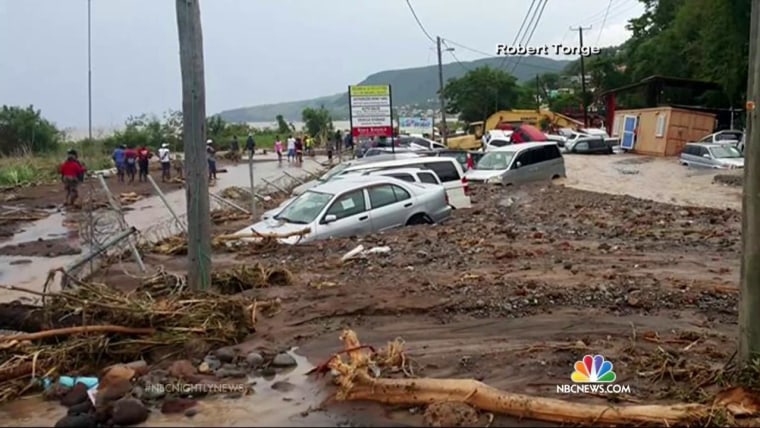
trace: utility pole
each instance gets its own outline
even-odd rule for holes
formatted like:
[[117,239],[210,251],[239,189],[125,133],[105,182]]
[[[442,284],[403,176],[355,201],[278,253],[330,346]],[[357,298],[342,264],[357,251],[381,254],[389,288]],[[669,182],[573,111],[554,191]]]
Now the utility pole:
[[583,46],[583,30],[591,30],[593,26],[585,27],[579,26],[578,28],[574,28],[570,27],[570,31],[578,31],[579,33],[580,44],[579,45],[581,51],[580,60],[582,102],[583,108],[584,126],[587,127],[589,126],[588,121],[588,107],[586,97],[585,67],[584,55],[582,54]]
[[540,78],[538,74],[536,76],[536,108],[537,112],[540,112],[541,104],[541,99]]
[[182,81],[183,123],[183,136],[185,165],[188,243],[188,285],[193,290],[206,290],[210,284],[211,250],[210,238],[211,230],[208,181],[208,168],[206,160],[205,93],[203,45],[199,0],[176,0],[177,23],[178,27]]
[[760,14],[760,0],[752,0],[751,20],[749,46],[748,82],[746,99],[747,123],[745,146],[745,158],[742,217],[742,257],[739,314],[739,355],[743,363],[748,364],[760,354],[760,125],[755,104],[760,100],[760,81],[755,77],[760,70],[760,56],[758,52],[757,39],[760,35],[758,14]]
[[92,85],[91,46],[91,1],[93,0],[88,0],[87,4],[88,16],[87,20],[88,22],[88,137],[91,142],[93,137],[92,134]]
[[444,89],[443,70],[442,61],[442,52],[441,45],[442,41],[439,35],[437,38],[437,56],[438,64],[439,86],[439,94],[441,113],[442,126],[441,130],[442,136],[442,143],[447,147],[447,128],[445,108],[445,100],[443,91]]

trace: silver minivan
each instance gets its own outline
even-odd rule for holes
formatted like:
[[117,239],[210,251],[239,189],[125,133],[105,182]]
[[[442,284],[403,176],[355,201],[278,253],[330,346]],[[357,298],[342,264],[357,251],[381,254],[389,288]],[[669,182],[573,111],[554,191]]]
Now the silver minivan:
[[510,185],[526,182],[554,179],[566,177],[564,159],[556,142],[532,142],[515,144],[494,150],[485,154],[478,162],[475,169],[468,171],[466,175],[467,179],[471,181]]
[[723,169],[735,169],[744,167],[744,157],[740,150],[731,145],[722,144],[687,143],[682,150],[680,157],[680,164],[687,166],[700,168]]

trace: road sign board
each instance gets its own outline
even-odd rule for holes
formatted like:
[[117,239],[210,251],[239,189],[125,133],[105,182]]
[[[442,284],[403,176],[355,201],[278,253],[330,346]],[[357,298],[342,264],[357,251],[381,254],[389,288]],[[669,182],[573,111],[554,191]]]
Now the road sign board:
[[389,85],[367,85],[365,86],[349,86],[349,94],[352,135],[356,137],[393,137],[391,89]]

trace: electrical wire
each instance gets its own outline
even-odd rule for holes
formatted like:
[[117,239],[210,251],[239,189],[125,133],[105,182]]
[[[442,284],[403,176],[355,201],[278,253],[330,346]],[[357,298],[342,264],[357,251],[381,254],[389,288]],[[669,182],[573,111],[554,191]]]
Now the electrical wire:
[[[532,29],[525,43],[526,45],[529,44],[535,31],[539,24],[548,0],[543,0],[543,2],[541,5],[540,10],[534,24]],[[517,60],[512,67],[509,74],[514,74],[517,67],[521,62],[524,55],[522,55],[517,58]]]
[[419,27],[424,34],[431,42],[436,43],[437,43],[436,39],[435,39],[429,34],[420,20],[417,15],[410,1],[411,0],[406,0],[406,3],[408,7]]
[[442,44],[447,48],[446,51],[451,54],[451,55],[458,65],[459,65],[466,71],[464,72],[468,72],[470,71],[469,67],[465,66],[458,58],[454,52],[452,47],[451,49],[446,42],[446,40],[442,39]]
[[606,23],[609,13],[610,7],[612,3],[612,0],[608,1],[608,5],[602,22],[595,44],[598,45]]
[[[529,8],[522,22],[520,27],[515,35],[515,37],[512,43],[513,47],[516,43],[521,34],[531,12],[533,8],[536,3],[536,0],[532,0]],[[497,68],[502,69],[507,58],[507,55],[505,55]]]
[[[488,58],[493,58],[494,54],[470,47],[457,42],[450,39],[442,39],[442,42],[447,42],[455,46],[468,51],[484,56]],[[545,70],[553,72],[558,72],[555,68],[548,67],[535,64],[524,64],[523,66],[532,68],[537,69]],[[508,59],[509,62],[512,59]]]

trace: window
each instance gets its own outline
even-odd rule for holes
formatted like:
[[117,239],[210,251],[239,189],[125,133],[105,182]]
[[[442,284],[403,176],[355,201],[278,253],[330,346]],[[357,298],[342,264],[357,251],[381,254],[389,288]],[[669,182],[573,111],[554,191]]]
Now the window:
[[548,145],[533,149],[534,163],[545,162],[556,158],[561,157],[558,147],[555,145]]
[[661,114],[657,116],[656,130],[656,137],[660,138],[664,136],[665,132],[666,118],[664,114]]
[[574,149],[580,151],[589,150],[589,146],[588,142],[578,142],[574,147]]
[[373,209],[382,207],[411,198],[410,194],[401,187],[389,184],[370,187],[368,190],[371,204]]
[[438,176],[442,182],[458,181],[462,179],[455,165],[453,158],[452,160],[444,162],[432,162],[424,164],[425,168],[429,169],[435,172]]
[[327,212],[327,215],[335,215],[339,219],[349,217],[366,211],[366,205],[363,191],[362,189],[356,190],[343,195],[336,200]]
[[496,147],[504,147],[510,144],[509,142],[504,140],[499,140],[495,139],[489,142],[490,147],[491,146]]
[[398,186],[392,185],[390,186],[394,189],[394,193],[396,197],[396,201],[403,201],[409,199],[411,199],[411,195],[404,189]]
[[377,208],[392,204],[396,202],[396,197],[392,185],[380,185],[378,186],[369,187],[368,191],[372,208]]
[[387,176],[396,178],[404,181],[411,182],[415,182],[415,181],[414,177],[410,174],[402,173],[394,173],[392,174],[382,174]]
[[422,172],[418,174],[418,175],[421,182],[424,183],[439,184],[439,182],[434,174],[429,172]]
[[534,155],[532,150],[525,150],[517,156],[515,163],[515,167],[516,167],[518,162],[519,162],[521,167],[533,164],[534,163]]
[[699,156],[703,156],[707,154],[709,154],[709,152],[707,148],[703,146],[699,146],[698,148],[697,146],[698,151],[697,155]]

